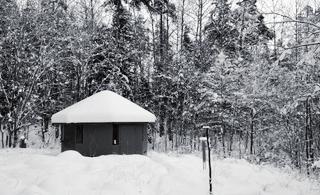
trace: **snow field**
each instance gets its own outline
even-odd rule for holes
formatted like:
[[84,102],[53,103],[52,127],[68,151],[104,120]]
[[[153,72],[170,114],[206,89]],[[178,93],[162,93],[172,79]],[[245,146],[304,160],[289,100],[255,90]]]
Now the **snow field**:
[[[214,166],[215,188],[216,194],[233,195],[320,195],[320,186],[314,181],[304,178],[291,170],[283,170],[270,166],[260,166],[251,164],[244,160],[227,159],[225,160],[219,160],[214,162]],[[287,173],[291,171],[291,174]]]
[[[165,154],[153,152],[149,152],[148,156],[134,155],[110,155],[91,158],[82,156],[78,153],[74,151],[69,151],[59,154],[59,151],[26,149],[0,150],[0,195],[121,195],[203,195],[208,194],[208,175],[207,170],[203,171],[202,160],[194,155],[181,155]],[[253,165],[243,160],[227,159],[225,160],[213,160],[213,179],[214,194],[227,195],[320,195],[320,186],[308,179],[297,179],[294,174],[287,174],[282,170],[269,166],[261,166]]]

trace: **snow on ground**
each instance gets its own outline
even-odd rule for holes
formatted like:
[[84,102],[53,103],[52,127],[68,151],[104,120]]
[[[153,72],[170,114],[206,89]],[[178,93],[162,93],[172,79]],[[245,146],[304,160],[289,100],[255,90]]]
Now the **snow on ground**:
[[[16,149],[12,150],[0,150],[0,195],[101,195],[135,195],[139,194],[144,195],[203,195],[208,194],[208,182],[207,170],[203,171],[201,159],[193,155],[180,155],[166,154],[151,152],[147,156],[135,155],[111,155],[92,158],[82,156],[78,153],[73,151],[69,151],[59,154],[59,151],[55,150]],[[315,183],[308,179],[303,180],[274,167],[253,165],[243,160],[226,159],[213,161],[214,174],[214,194],[227,195],[320,195],[320,188]]]
[[[320,187],[317,181],[313,181],[305,178],[300,175],[296,172],[288,170],[283,170],[270,166],[271,165],[261,166],[251,164],[244,160],[227,159],[223,160],[216,161],[214,169],[216,180],[216,188],[217,194],[232,195],[320,195]],[[291,171],[291,174],[287,173]]]

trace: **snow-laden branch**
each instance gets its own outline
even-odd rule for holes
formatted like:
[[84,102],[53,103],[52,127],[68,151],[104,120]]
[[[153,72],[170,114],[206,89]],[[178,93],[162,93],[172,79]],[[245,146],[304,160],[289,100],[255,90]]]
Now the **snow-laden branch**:
[[311,22],[305,21],[294,19],[289,16],[282,14],[274,12],[271,12],[267,13],[263,13],[261,14],[268,15],[276,15],[289,19],[288,21],[283,21],[287,23],[289,22],[296,23],[301,23],[310,25],[315,27],[319,29],[320,29],[320,26],[316,24]]
[[1,85],[1,88],[5,96],[5,98],[9,106],[11,104],[7,93],[3,83],[2,81],[2,79],[3,81],[2,76],[0,72],[0,77],[1,83],[0,81]]
[[309,46],[320,45],[320,42],[316,42],[314,43],[310,43],[298,45],[291,47],[285,47],[283,48],[288,50],[289,49],[296,49],[297,48]]
[[[263,13],[261,14],[270,15],[277,15],[287,19],[288,20],[283,21],[273,22],[273,24],[284,23],[300,23],[309,25],[315,27],[320,30],[320,26],[314,23],[306,21],[300,20],[298,20],[286,15],[274,12],[271,12],[267,13]],[[312,42],[314,43],[309,43],[297,45],[290,47],[285,47],[283,48],[287,50],[294,49],[302,47],[312,46],[316,45],[320,45],[320,42]]]

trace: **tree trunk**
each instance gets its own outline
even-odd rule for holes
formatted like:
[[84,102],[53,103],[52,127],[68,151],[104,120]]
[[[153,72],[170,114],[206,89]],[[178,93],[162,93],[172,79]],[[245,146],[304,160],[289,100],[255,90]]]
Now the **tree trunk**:
[[181,131],[181,125],[179,122],[178,125],[175,135],[176,133],[175,142],[175,147],[177,151],[179,146],[180,146],[179,139],[179,135]]
[[16,124],[17,123],[14,123],[13,134],[13,147],[15,148],[17,146],[18,142],[18,130]]
[[231,156],[233,148],[233,142],[234,130],[235,132],[234,127],[232,127],[232,128],[229,141],[229,156]]
[[[273,42],[274,46],[274,52],[275,60],[277,60],[278,59],[277,54],[278,53],[277,50],[277,40],[276,25],[276,16],[277,15],[273,14],[273,30],[274,36],[273,40],[274,44]],[[275,1],[276,0],[272,0],[273,13],[274,12],[276,12]]]
[[190,152],[194,151],[193,150],[193,132],[190,132],[189,139],[190,148]]
[[300,146],[300,141],[298,137],[297,140],[296,138],[294,145],[295,143],[295,149],[294,154],[295,164],[296,168],[300,168],[298,169],[302,168],[300,166],[300,149],[299,144]]
[[4,142],[4,133],[2,129],[1,132],[1,144],[3,149],[5,147]]
[[6,136],[6,147],[11,147],[11,140],[10,142],[11,138],[11,134],[10,136],[11,132],[11,129],[9,124],[7,124],[7,130],[8,134]]
[[233,117],[232,122],[232,124],[231,129],[232,127],[229,141],[230,142],[229,145],[229,155],[230,157],[233,149],[233,137],[235,133],[235,127],[234,122],[235,124],[234,120],[235,122],[235,109],[234,107],[232,114],[232,119]]
[[12,146],[12,131],[11,126],[12,125],[8,124],[8,140],[7,138],[8,145],[11,149]]
[[175,121],[171,120],[170,121],[170,134],[171,148],[172,152],[174,149],[174,135],[173,128],[174,130],[173,122]]
[[3,126],[4,126],[0,120],[0,124],[1,138],[1,143],[3,149],[4,147],[4,131]]
[[163,11],[161,7],[160,14],[160,30],[159,34],[160,38],[160,64],[158,64],[158,69],[161,73],[163,70],[163,65],[164,59],[163,61],[164,55],[164,42],[163,27]]
[[[299,32],[298,27],[298,19],[299,21],[298,16],[299,12],[298,8],[299,10],[298,6],[298,2],[299,1],[295,0],[295,21],[296,19],[295,26],[295,41],[296,43],[294,44],[298,45],[299,40],[298,33],[299,33],[298,30]],[[297,47],[295,49],[295,59],[297,63],[298,61],[298,56],[299,48]]]
[[[199,0],[199,40],[200,52],[200,56],[202,53],[202,27],[203,11],[203,1],[201,0]],[[201,59],[201,56],[200,57]]]
[[246,154],[248,149],[249,135],[249,131],[246,130],[245,135],[245,139],[244,148],[245,146],[244,151]]
[[310,168],[314,161],[313,141],[313,135],[311,123],[311,112],[310,99],[309,96],[306,100],[306,121],[305,138],[306,139],[305,142],[306,155],[307,167],[307,174],[310,174]]
[[[156,136],[156,129],[154,128],[152,128],[152,150],[155,150],[155,146]],[[157,126],[158,126],[158,125],[157,124]]]
[[166,20],[166,50],[165,55],[167,59],[169,48],[169,13],[168,8],[169,10],[168,6],[169,8],[168,2],[169,4],[169,0],[168,0],[166,5],[167,9],[166,7],[167,11]]
[[244,36],[243,33],[244,35],[245,24],[244,26],[245,18],[246,9],[244,8],[241,19],[241,26],[239,34],[239,49],[238,53],[240,57],[241,55],[241,53],[243,49],[244,40]]
[[250,125],[250,152],[251,156],[253,154],[254,140],[254,129],[253,122],[254,116],[253,109],[251,109],[250,118],[251,116]]
[[242,132],[240,129],[239,136],[239,141],[238,145],[239,149],[239,159],[243,158],[242,157],[241,143],[242,137]]
[[77,83],[76,88],[77,86],[77,91],[76,98],[77,102],[80,101],[81,97],[81,69],[80,65],[76,65],[77,67]]
[[[152,41],[153,57],[153,62],[155,66],[156,64],[156,50],[155,35],[155,30],[154,23],[154,19],[151,13],[150,14],[151,23],[152,37]],[[148,81],[150,81],[150,67],[152,66],[148,66],[149,70],[148,71],[148,79],[149,77]]]
[[225,125],[222,125],[221,132],[221,138],[223,153],[223,158],[226,158],[226,154],[225,139]]
[[210,148],[209,135],[209,130],[207,127],[206,131],[207,143],[208,153],[208,157],[209,173],[209,191],[211,195],[212,193],[212,175],[211,160],[211,152]]
[[183,44],[184,30],[184,18],[185,4],[185,0],[182,0],[182,4],[181,17],[181,33],[180,31],[181,37],[180,37],[181,39],[180,41],[181,49],[183,49]]
[[90,16],[91,14],[90,19],[90,29],[93,34],[94,31],[94,21],[95,17],[94,19],[94,13],[93,0],[90,0]]
[[168,150],[168,132],[167,121],[168,121],[167,117],[165,117],[163,122],[164,130],[164,137],[165,141],[164,139],[165,144],[164,142],[165,148],[165,152],[169,151]]
[[45,117],[43,117],[42,124],[42,129],[41,134],[42,132],[41,136],[42,134],[42,141],[45,145],[45,134],[48,130],[49,120],[49,118]]

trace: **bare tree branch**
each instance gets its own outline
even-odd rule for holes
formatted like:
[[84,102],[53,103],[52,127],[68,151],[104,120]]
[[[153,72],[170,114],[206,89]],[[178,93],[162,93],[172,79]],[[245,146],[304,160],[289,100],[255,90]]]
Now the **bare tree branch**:
[[286,23],[291,22],[295,23],[293,22],[295,22],[307,24],[315,27],[319,29],[320,29],[320,25],[319,27],[317,24],[305,21],[299,20],[294,19],[289,16],[282,14],[274,12],[271,12],[267,13],[263,13],[261,14],[268,15],[276,15],[281,16],[285,18],[289,19],[289,21],[285,21]]
[[293,49],[303,47],[316,45],[320,45],[320,42],[314,42],[316,43],[311,43],[298,45],[291,47],[287,47],[289,48],[284,47],[284,49],[289,50],[289,49]]

